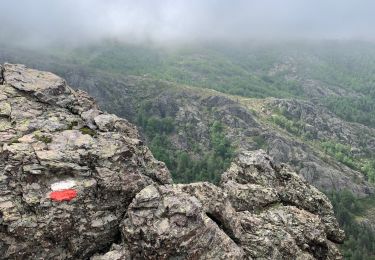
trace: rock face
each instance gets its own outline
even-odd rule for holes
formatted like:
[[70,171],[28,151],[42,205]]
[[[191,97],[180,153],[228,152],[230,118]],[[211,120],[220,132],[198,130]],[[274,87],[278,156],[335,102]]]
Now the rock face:
[[0,259],[235,259],[341,259],[335,243],[343,242],[344,236],[333,215],[332,206],[325,196],[294,173],[285,165],[277,165],[262,151],[241,153],[223,176],[219,187],[209,183],[180,184],[174,185],[164,163],[155,160],[150,152],[139,139],[137,130],[125,120],[99,110],[95,103],[86,93],[73,90],[60,78],[50,73],[33,70],[20,65],[5,64],[0,71]]
[[324,195],[301,179],[284,165],[276,166],[264,152],[242,152],[222,178],[220,187],[207,183],[182,184],[178,185],[150,186],[138,193],[128,209],[128,214],[123,222],[122,231],[125,243],[129,246],[131,255],[138,259],[168,259],[173,256],[185,259],[324,259],[340,259],[340,255],[334,243],[342,243],[344,236],[333,215],[331,204]]
[[323,140],[336,140],[341,143],[350,145],[354,149],[360,151],[361,145],[366,147],[367,150],[371,153],[375,153],[375,129],[359,124],[346,122],[343,120],[338,118],[323,107],[306,101],[281,99],[273,99],[268,102],[268,106],[282,111],[286,117],[304,122],[305,126],[305,131],[308,132],[312,139]]
[[[4,84],[0,86],[1,101],[0,136],[1,147],[0,166],[0,256],[11,259],[29,258],[34,259],[67,259],[86,258],[94,253],[105,249],[119,238],[119,225],[133,197],[146,186],[155,183],[165,184],[171,182],[170,174],[162,162],[155,161],[148,149],[139,141],[137,130],[125,120],[99,111],[93,100],[83,92],[77,92],[68,87],[62,79],[52,74],[28,69],[23,66],[5,64],[3,70]],[[67,180],[74,181],[74,186],[77,196],[69,202],[51,200],[52,184]]]

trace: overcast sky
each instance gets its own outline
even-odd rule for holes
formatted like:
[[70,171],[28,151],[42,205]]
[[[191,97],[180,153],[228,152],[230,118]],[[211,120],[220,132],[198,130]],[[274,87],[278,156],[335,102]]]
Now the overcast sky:
[[37,44],[55,42],[78,43],[85,43],[106,38],[114,38],[130,42],[149,41],[160,43],[211,40],[230,40],[239,41],[253,39],[280,39],[303,38],[326,39],[358,38],[370,40],[375,39],[375,0],[0,0],[1,14],[0,39],[4,39]]

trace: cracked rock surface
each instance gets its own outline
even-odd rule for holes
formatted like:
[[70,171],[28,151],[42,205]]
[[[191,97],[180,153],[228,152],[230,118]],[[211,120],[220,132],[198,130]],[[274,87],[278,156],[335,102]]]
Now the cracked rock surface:
[[[21,65],[4,64],[2,73],[4,81],[0,87],[1,107],[0,128],[0,257],[12,259],[73,259],[86,258],[97,252],[104,250],[119,239],[120,234],[119,225],[133,197],[146,186],[155,183],[170,183],[171,179],[168,171],[162,163],[155,160],[148,149],[138,138],[137,130],[125,120],[98,110],[93,100],[85,92],[75,91],[66,85],[64,80],[50,73],[28,69]],[[52,191],[51,184],[66,180],[74,180],[77,197],[70,201],[52,201],[49,197]]]
[[125,244],[129,245],[130,254],[136,259],[167,259],[174,257],[185,259],[342,259],[335,244],[343,242],[344,234],[339,228],[335,218],[329,200],[321,193],[283,165],[275,165],[263,151],[256,152],[242,152],[223,176],[219,187],[209,183],[200,183],[156,186],[152,185],[138,193],[128,209],[128,213],[122,224],[122,232]]
[[[4,64],[0,69],[0,259],[93,259],[97,260],[114,259],[342,259],[335,243],[342,243],[344,236],[334,217],[331,204],[325,196],[294,173],[284,164],[277,165],[262,151],[240,153],[222,178],[220,185],[216,186],[209,183],[173,184],[169,173],[164,164],[154,159],[148,148],[140,142],[137,129],[124,119],[101,111],[86,93],[73,90],[59,77],[50,73],[33,70],[21,65]],[[57,199],[51,194],[64,194],[68,192],[73,197]]]

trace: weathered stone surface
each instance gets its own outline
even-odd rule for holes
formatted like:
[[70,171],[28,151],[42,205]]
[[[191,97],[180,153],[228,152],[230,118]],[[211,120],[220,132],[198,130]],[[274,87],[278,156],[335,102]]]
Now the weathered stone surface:
[[242,152],[222,178],[221,187],[206,183],[201,183],[158,186],[151,185],[140,192],[129,207],[127,217],[123,223],[123,233],[125,241],[129,246],[130,255],[137,259],[168,259],[172,257],[180,257],[184,259],[342,259],[334,243],[343,241],[344,237],[343,231],[339,229],[333,214],[332,206],[324,195],[301,179],[284,165],[274,165],[271,159],[263,152]]
[[[145,187],[153,183],[171,183],[170,175],[163,163],[156,162],[147,148],[139,141],[136,129],[125,120],[99,111],[92,99],[83,92],[77,92],[68,87],[62,79],[52,74],[29,69],[21,65],[5,64],[4,69],[4,81],[0,88],[2,99],[0,103],[1,136],[0,174],[0,256],[11,259],[75,259],[86,258],[95,253],[108,247],[119,238],[119,225],[133,197]],[[65,180],[74,180],[76,184],[77,197],[70,201],[57,202],[50,200],[51,184]],[[94,118],[89,117],[87,111],[97,111]]]
[[[230,195],[230,199],[233,200],[232,205],[238,205],[237,209],[243,210],[249,201],[254,200],[253,205],[258,205],[266,202],[270,205],[280,202],[288,205],[292,205],[318,215],[322,218],[323,223],[326,227],[327,235],[336,241],[341,242],[344,237],[343,232],[338,228],[338,224],[334,216],[332,206],[327,197],[305,181],[283,164],[275,165],[269,156],[262,152],[243,152],[236,161],[222,177],[222,184],[224,188]],[[243,198],[243,193],[239,192],[238,185],[246,183],[249,196],[248,198]],[[238,184],[233,186],[232,181]],[[258,197],[251,194],[257,193]],[[258,195],[264,193],[263,197]],[[249,183],[253,184],[250,187]],[[252,193],[252,190],[257,191]]]
[[[89,259],[99,260],[114,259],[341,259],[335,244],[343,241],[343,233],[338,227],[329,202],[325,196],[298,176],[285,165],[278,165],[262,151],[240,153],[224,175],[219,186],[208,183],[178,184],[174,186],[164,163],[155,160],[148,148],[142,145],[135,128],[124,119],[100,111],[93,100],[83,92],[71,89],[64,81],[53,74],[31,70],[21,65],[5,64],[3,73],[4,79],[0,87],[0,259]],[[62,187],[73,196],[63,200],[52,199],[54,192]]]
[[108,252],[102,255],[98,254],[91,257],[91,260],[130,260],[131,258],[129,251],[126,248],[126,246],[116,245],[118,244],[113,244]]
[[[298,246],[299,250],[294,250],[295,254],[300,250],[309,252],[313,257],[320,258],[330,258],[328,252],[337,252],[330,242],[331,241],[342,243],[344,236],[343,231],[339,229],[338,224],[334,216],[332,206],[326,196],[302,179],[285,165],[275,165],[271,158],[262,151],[257,152],[243,152],[239,156],[223,176],[221,184],[223,188],[229,195],[229,199],[237,210],[242,212],[243,215],[251,221],[260,221],[258,226],[259,230],[255,231],[255,235],[265,231],[263,226],[265,222],[275,226],[272,233],[281,234],[287,234],[286,238],[291,236],[291,243]],[[282,258],[287,258],[291,256],[285,255],[283,245],[277,238],[277,235],[272,235],[273,244],[279,245],[282,247],[273,246],[276,255],[272,256],[266,256],[272,259],[281,253]],[[252,194],[264,194],[263,197],[254,195]],[[246,192],[241,192],[244,185]],[[249,201],[252,201],[253,206],[249,205]],[[244,236],[248,238],[249,233]],[[253,226],[249,231],[254,230]],[[236,188],[240,186],[240,191]],[[253,257],[259,257],[254,254]]]
[[0,84],[3,84],[3,68],[0,64]]
[[123,233],[125,241],[129,246],[132,257],[139,259],[169,259],[173,257],[179,259],[242,259],[244,256],[242,249],[229,237],[221,229],[217,224],[204,213],[202,205],[197,198],[173,188],[173,186],[148,186],[137,195],[128,209],[128,218],[125,219],[123,227]]

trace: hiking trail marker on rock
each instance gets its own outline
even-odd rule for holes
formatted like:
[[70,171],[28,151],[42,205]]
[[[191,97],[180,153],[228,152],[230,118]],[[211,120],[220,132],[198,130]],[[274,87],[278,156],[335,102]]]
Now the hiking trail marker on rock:
[[49,198],[54,201],[69,201],[73,199],[77,196],[77,191],[72,187],[76,186],[76,182],[73,180],[64,180],[66,181],[62,181],[51,184],[51,188],[52,192],[49,194]]

